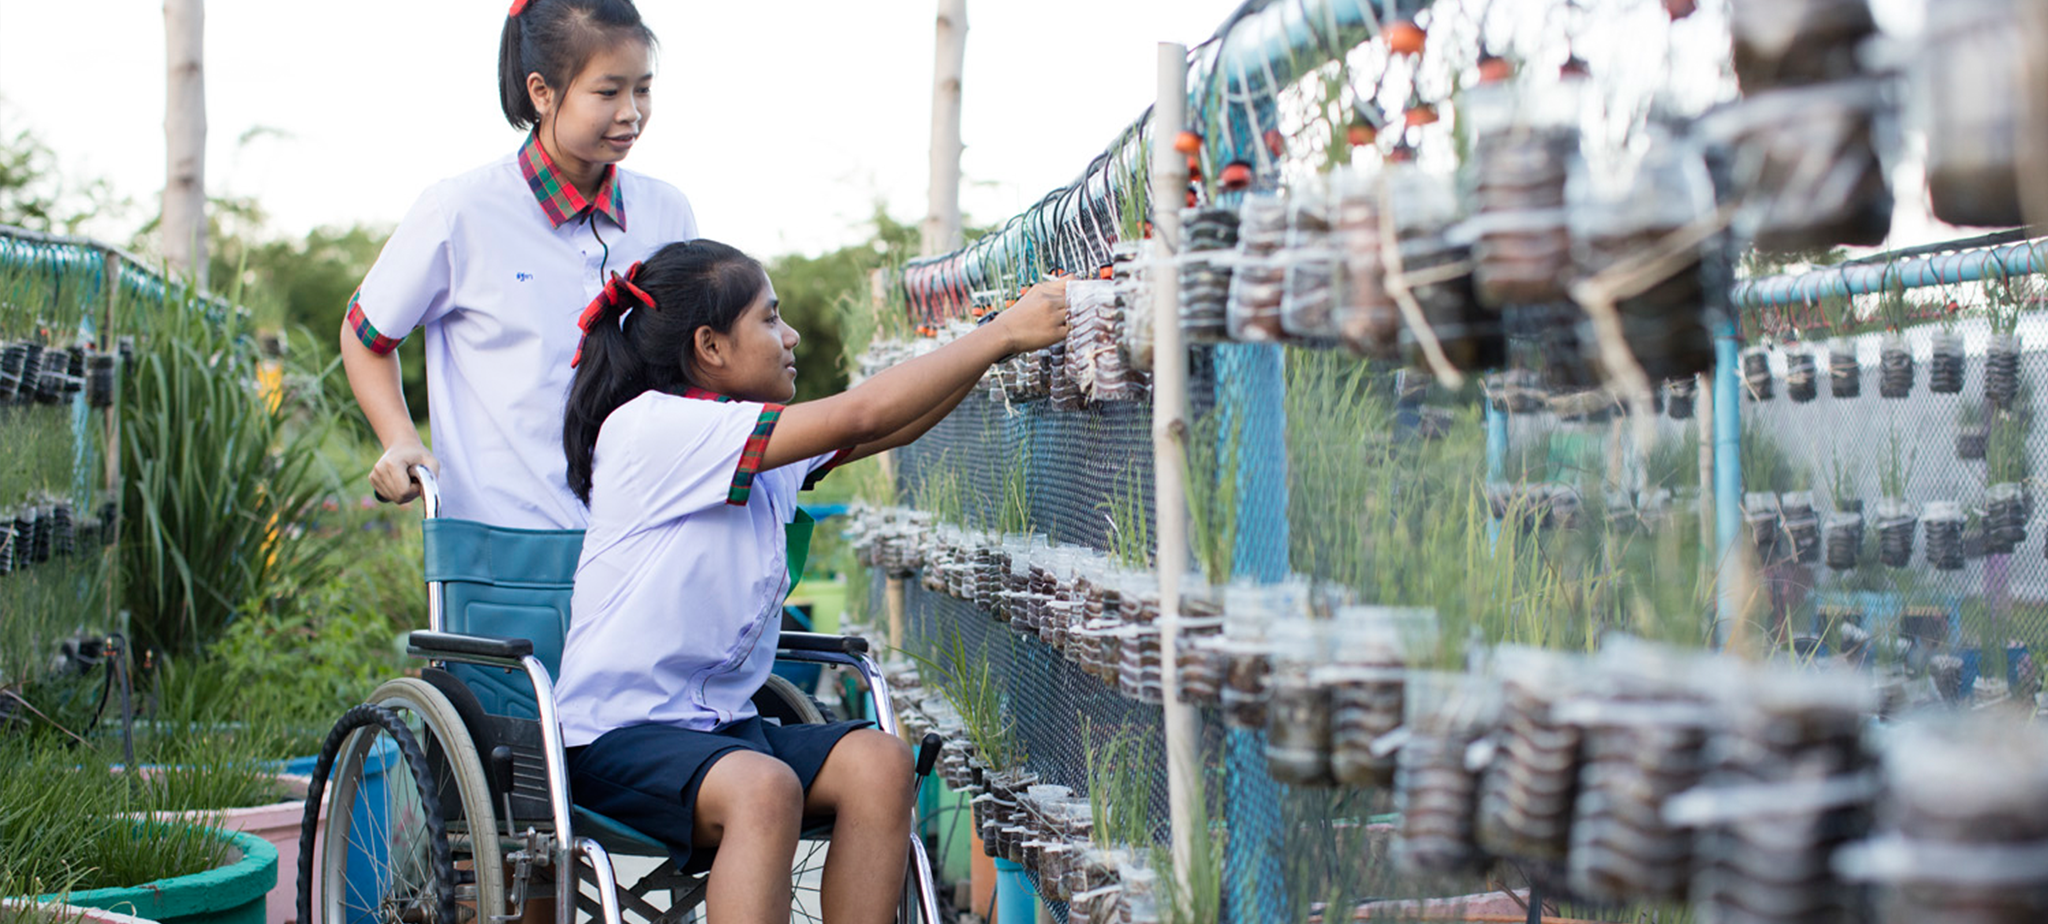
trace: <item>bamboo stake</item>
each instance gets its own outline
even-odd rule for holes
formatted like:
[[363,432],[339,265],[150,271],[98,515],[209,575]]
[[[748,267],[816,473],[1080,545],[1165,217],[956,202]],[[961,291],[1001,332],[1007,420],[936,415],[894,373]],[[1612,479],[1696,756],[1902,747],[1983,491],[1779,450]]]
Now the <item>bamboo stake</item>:
[[1154,562],[1159,574],[1164,738],[1167,762],[1172,850],[1177,870],[1193,868],[1193,811],[1189,801],[1198,793],[1198,717],[1195,708],[1179,700],[1176,656],[1180,627],[1180,586],[1188,561],[1186,495],[1181,471],[1188,437],[1188,358],[1178,319],[1179,281],[1172,262],[1180,237],[1179,207],[1189,180],[1186,161],[1171,145],[1185,126],[1187,98],[1187,49],[1178,43],[1160,43],[1157,49],[1158,98],[1153,110],[1153,154],[1151,202],[1153,206],[1152,295],[1154,349],[1153,418],[1156,553]]

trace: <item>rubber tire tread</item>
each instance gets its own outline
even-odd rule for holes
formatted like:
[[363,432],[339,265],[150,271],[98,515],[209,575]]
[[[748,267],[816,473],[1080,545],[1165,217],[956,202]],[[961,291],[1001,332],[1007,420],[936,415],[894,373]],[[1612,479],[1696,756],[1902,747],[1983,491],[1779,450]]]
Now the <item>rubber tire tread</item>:
[[320,809],[332,766],[343,744],[356,730],[374,726],[391,734],[411,771],[421,798],[421,809],[430,828],[433,872],[439,897],[436,911],[441,922],[456,922],[453,863],[428,763],[422,749],[402,720],[392,710],[365,703],[349,709],[333,727],[324,742],[307,790],[305,814],[302,819],[298,863],[297,904],[298,924],[322,924],[312,917],[311,889],[316,840],[320,832]]

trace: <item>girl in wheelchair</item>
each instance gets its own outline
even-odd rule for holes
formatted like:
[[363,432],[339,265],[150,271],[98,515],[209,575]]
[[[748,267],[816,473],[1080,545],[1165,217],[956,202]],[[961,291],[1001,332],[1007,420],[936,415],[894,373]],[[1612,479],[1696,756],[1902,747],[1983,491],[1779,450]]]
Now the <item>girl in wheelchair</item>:
[[556,690],[576,802],[663,840],[686,869],[710,869],[706,914],[723,924],[788,920],[790,864],[806,819],[832,818],[832,844],[822,882],[824,917],[842,924],[883,924],[897,907],[912,813],[912,759],[905,744],[860,722],[782,727],[763,721],[749,701],[769,675],[787,585],[784,527],[796,514],[796,495],[837,465],[915,440],[955,407],[994,362],[1011,353],[1044,347],[1065,336],[1064,282],[1042,283],[996,319],[946,347],[892,368],[839,395],[793,405],[797,333],[781,320],[773,287],[759,263],[727,245],[697,240],[668,244],[607,286],[579,320],[585,333],[567,403],[563,438],[570,487],[589,507],[589,524],[575,576],[572,616]]

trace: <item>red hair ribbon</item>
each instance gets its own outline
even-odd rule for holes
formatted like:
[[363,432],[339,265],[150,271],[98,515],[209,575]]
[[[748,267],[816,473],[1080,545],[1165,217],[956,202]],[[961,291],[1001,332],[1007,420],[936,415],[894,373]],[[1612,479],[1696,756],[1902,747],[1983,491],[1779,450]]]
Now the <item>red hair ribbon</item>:
[[[653,297],[633,282],[642,266],[641,262],[634,262],[623,276],[614,272],[601,291],[584,310],[578,319],[578,326],[586,338],[607,308],[617,307],[622,302],[621,291],[628,293],[650,310],[658,307]],[[579,365],[583,344],[580,342],[571,363],[572,367]]]
[[513,0],[508,11],[508,17],[516,17],[521,14],[528,4],[530,0]]

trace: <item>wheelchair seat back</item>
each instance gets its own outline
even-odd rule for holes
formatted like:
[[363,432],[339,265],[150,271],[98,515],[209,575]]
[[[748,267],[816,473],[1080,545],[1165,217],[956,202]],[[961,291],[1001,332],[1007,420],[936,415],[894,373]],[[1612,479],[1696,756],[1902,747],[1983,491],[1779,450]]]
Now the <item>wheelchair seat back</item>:
[[[571,612],[572,583],[584,536],[583,531],[510,529],[471,521],[434,517],[423,520],[426,581],[439,583],[444,615],[441,631],[470,635],[531,640],[535,655],[554,677],[558,674]],[[484,709],[492,714],[531,719],[539,718],[533,687],[521,673],[464,665],[451,665],[451,671],[473,690]]]

